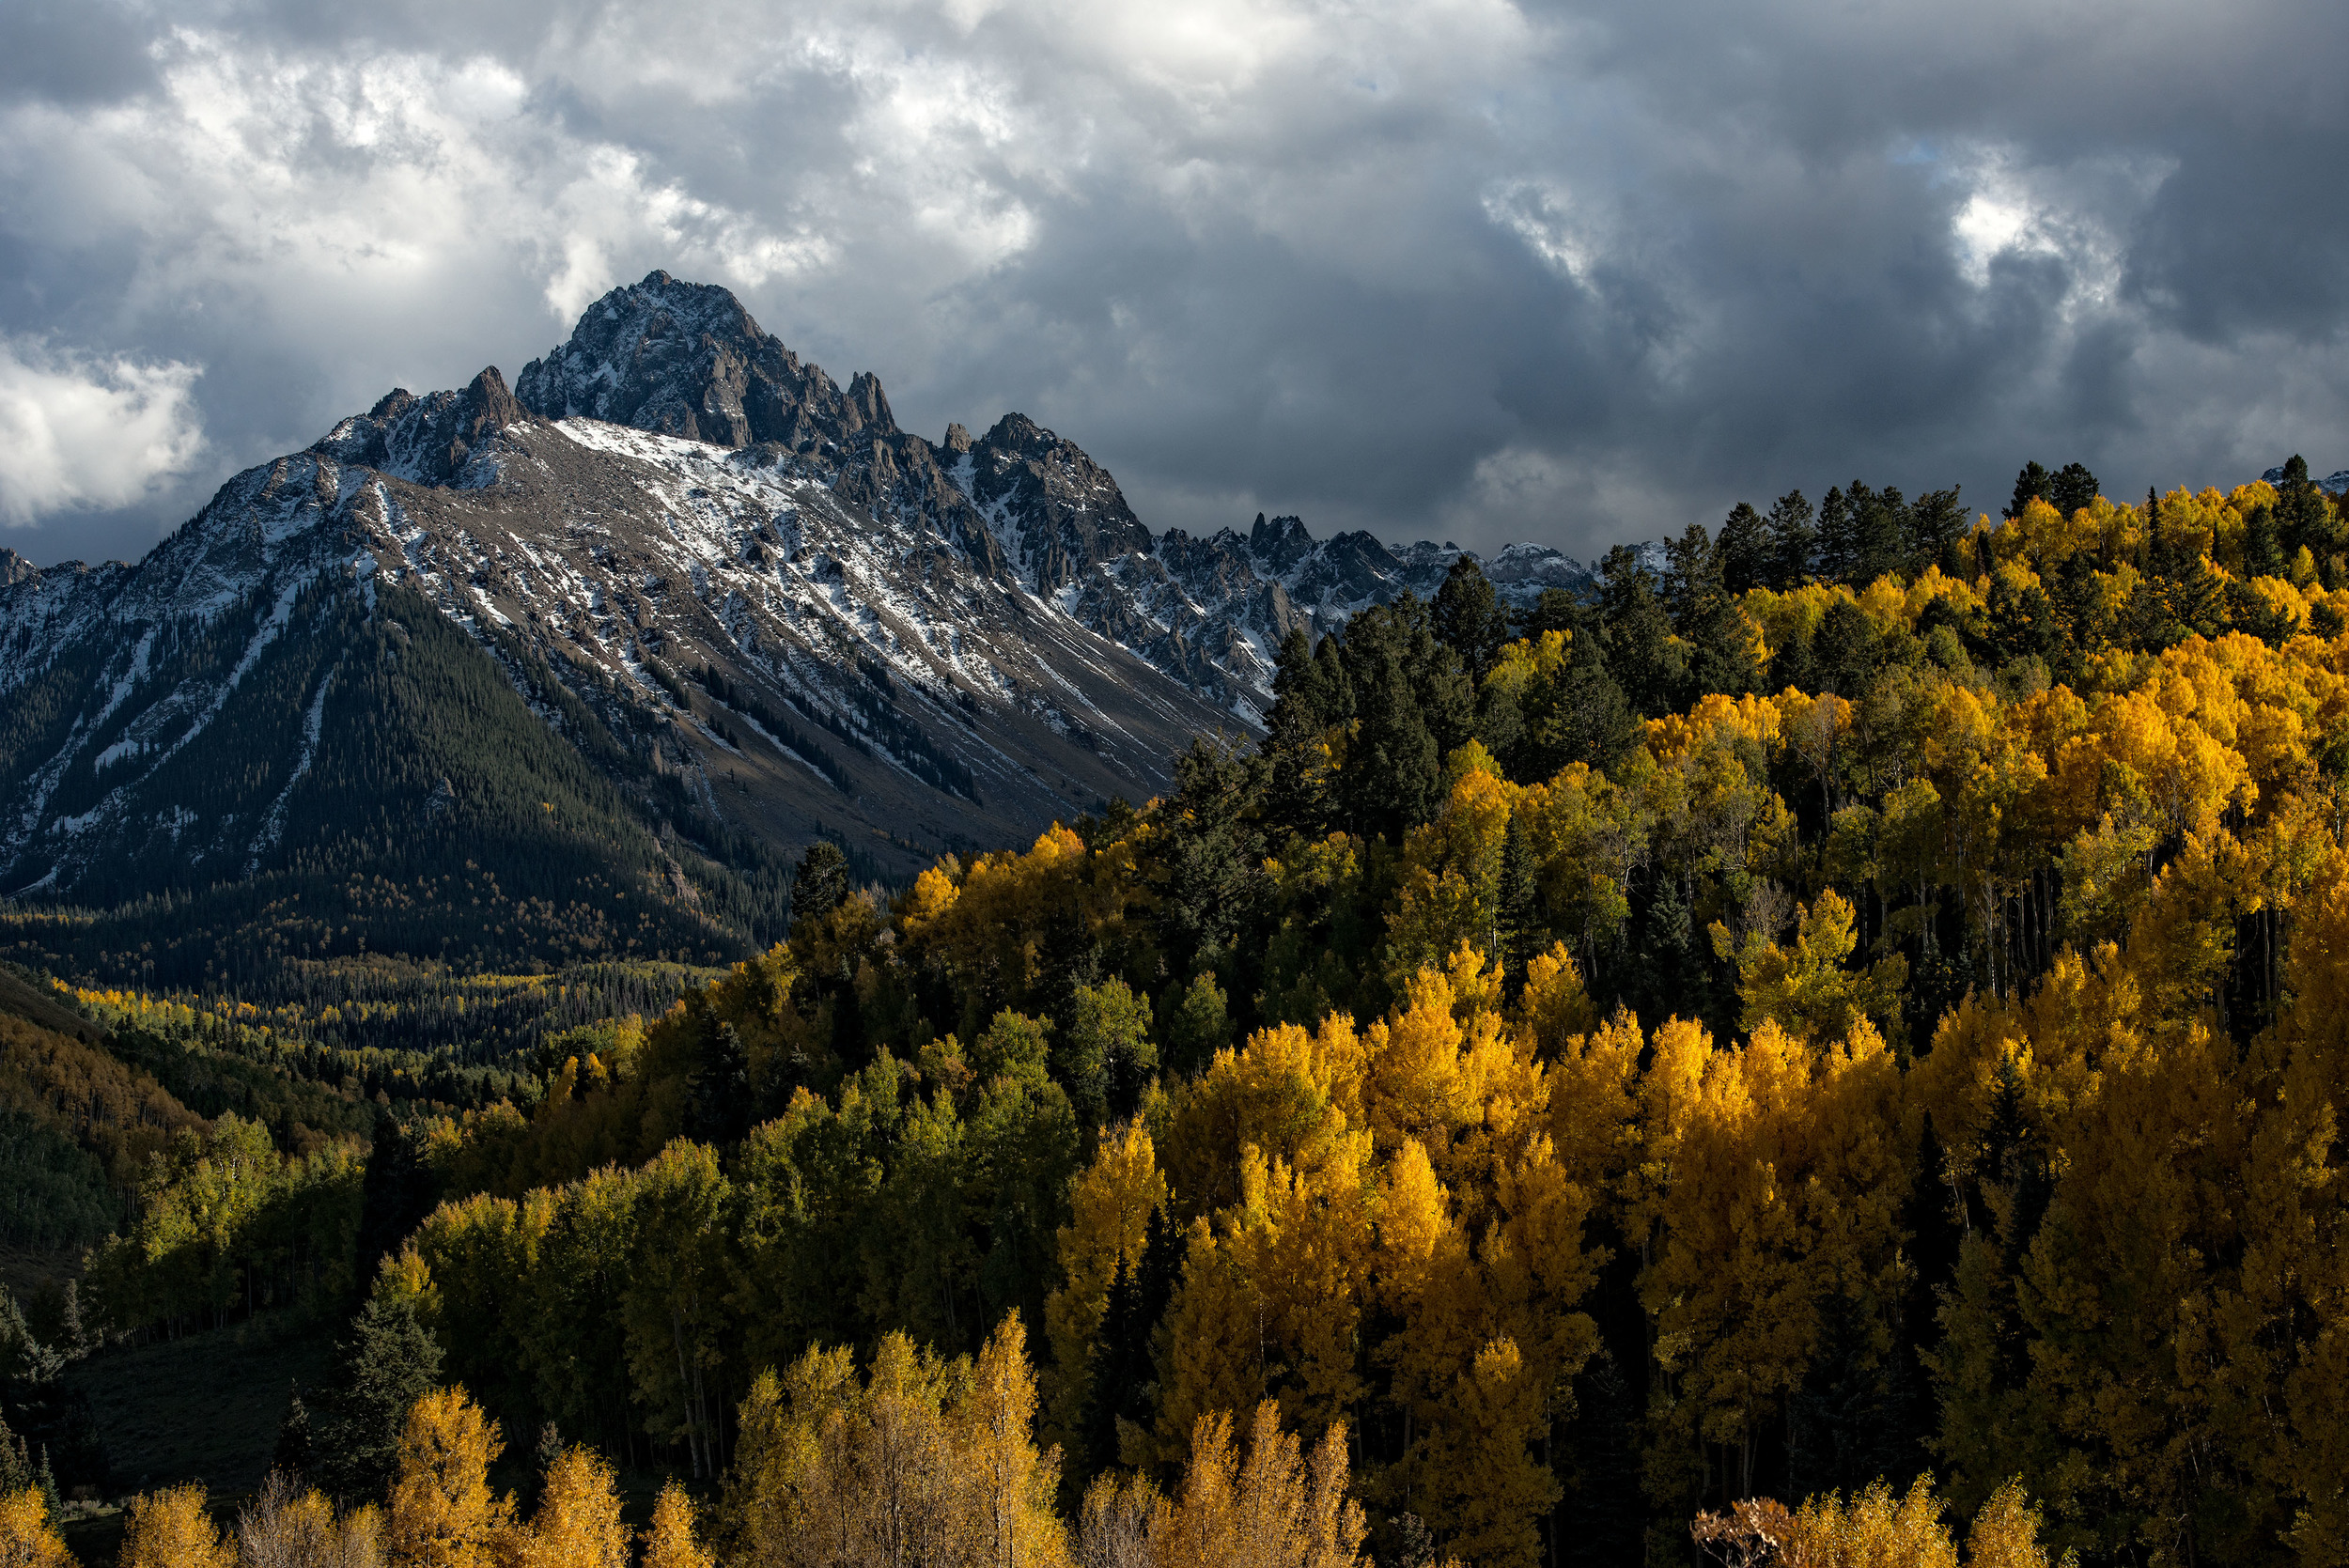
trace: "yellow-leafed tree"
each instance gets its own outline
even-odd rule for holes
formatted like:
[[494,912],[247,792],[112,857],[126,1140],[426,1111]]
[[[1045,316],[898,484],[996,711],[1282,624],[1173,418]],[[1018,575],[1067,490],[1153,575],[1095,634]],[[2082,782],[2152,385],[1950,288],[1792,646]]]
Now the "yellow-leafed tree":
[[573,1446],[560,1454],[547,1471],[544,1487],[527,1530],[515,1531],[517,1550],[512,1554],[517,1568],[628,1568],[628,1533],[622,1526],[613,1467],[607,1461],[583,1447]]
[[504,1449],[498,1423],[488,1418],[459,1387],[428,1392],[411,1409],[399,1444],[388,1514],[389,1557],[397,1568],[491,1568],[510,1543],[511,1499],[491,1492],[487,1469]]
[[695,1507],[690,1496],[674,1478],[662,1485],[647,1527],[641,1534],[642,1568],[715,1568],[713,1556],[696,1536]]
[[161,1490],[133,1498],[129,1506],[126,1531],[119,1558],[121,1568],[237,1568],[237,1551],[213,1524],[207,1511],[207,1492],[198,1483]]
[[72,1568],[74,1559],[47,1515],[45,1501],[39,1488],[28,1487],[11,1494],[0,1495],[0,1568]]

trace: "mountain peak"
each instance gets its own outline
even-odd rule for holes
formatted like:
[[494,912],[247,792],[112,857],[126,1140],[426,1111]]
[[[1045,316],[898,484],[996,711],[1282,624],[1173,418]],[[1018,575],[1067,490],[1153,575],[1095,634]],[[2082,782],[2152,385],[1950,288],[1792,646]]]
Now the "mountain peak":
[[567,341],[525,368],[513,386],[520,406],[546,419],[583,416],[723,446],[740,447],[768,441],[808,452],[863,432],[895,433],[894,422],[877,379],[861,374],[847,393],[759,326],[734,294],[721,286],[684,282],[658,269],[638,284],[614,288],[585,309]]

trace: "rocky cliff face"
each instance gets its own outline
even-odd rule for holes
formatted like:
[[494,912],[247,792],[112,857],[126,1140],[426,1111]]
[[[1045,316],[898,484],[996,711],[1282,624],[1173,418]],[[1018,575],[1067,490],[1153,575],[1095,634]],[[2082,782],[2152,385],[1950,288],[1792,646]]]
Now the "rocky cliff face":
[[[1323,629],[1403,591],[1431,594],[1459,551],[1427,543],[1394,551],[1361,533],[1315,541],[1296,518],[1260,519],[1249,533],[1151,536],[1107,473],[1073,443],[1014,413],[975,440],[957,426],[937,444],[898,428],[878,380],[861,373],[845,389],[760,330],[731,294],[656,273],[591,305],[568,341],[506,382],[490,367],[459,391],[391,394],[303,451],[243,473],[140,564],[37,570],[0,551],[0,894],[137,886],[143,867],[179,880],[250,873],[300,852],[286,824],[334,723],[354,652],[303,640],[389,636],[380,600],[396,586],[465,629],[544,721],[619,779],[663,778],[699,800],[706,819],[783,846],[832,832],[903,872],[944,850],[1014,843],[1121,795],[1139,801],[1167,785],[1171,755],[1199,732],[1245,728],[1268,702],[1275,649],[1293,626]],[[1511,551],[1495,573],[1513,598],[1579,581],[1579,568],[1553,552]],[[246,781],[233,789],[196,786],[191,768]]]

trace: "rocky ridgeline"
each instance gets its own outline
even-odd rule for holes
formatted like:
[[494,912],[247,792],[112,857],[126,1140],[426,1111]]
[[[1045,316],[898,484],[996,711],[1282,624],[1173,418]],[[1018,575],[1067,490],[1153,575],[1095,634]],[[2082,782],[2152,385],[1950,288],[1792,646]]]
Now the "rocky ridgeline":
[[[1406,591],[1431,596],[1460,552],[1448,543],[1392,549],[1361,532],[1317,540],[1292,516],[1204,536],[1149,531],[1105,471],[1075,444],[1015,412],[975,438],[957,425],[937,443],[900,428],[872,374],[841,385],[765,333],[728,291],[656,273],[589,306],[568,339],[507,382],[492,366],[455,392],[392,393],[305,450],[244,472],[140,564],[37,569],[0,551],[0,895],[250,870],[283,855],[306,772],[335,766],[337,681],[359,653],[303,643],[381,622],[380,591],[414,592],[468,632],[558,733],[599,722],[645,768],[687,781],[716,818],[782,845],[844,833],[906,868],[946,847],[1003,845],[1121,795],[1138,801],[1165,787],[1172,755],[1197,734],[1261,720],[1281,640],[1299,625],[1321,631]],[[1489,563],[1505,597],[1521,601],[1588,576],[1559,552],[1519,545]],[[250,755],[209,755],[231,733]]]

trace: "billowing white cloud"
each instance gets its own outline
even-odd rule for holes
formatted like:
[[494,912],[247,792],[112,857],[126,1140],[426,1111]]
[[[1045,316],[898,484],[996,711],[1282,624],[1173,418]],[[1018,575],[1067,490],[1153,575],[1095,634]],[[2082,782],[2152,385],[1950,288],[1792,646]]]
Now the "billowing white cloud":
[[124,358],[102,359],[53,351],[39,342],[0,338],[0,523],[21,525],[59,510],[129,506],[184,474],[205,445],[191,393],[199,371],[181,363],[142,364]]
[[2321,444],[2349,420],[2349,374],[2331,347],[2349,326],[2349,211],[2328,202],[2349,11],[2322,0],[1945,8],[1851,8],[1835,0],[717,0],[666,8],[578,0],[387,0],[363,8],[218,4],[155,9],[90,0],[103,19],[54,72],[0,71],[0,334],[111,347],[143,365],[204,365],[181,397],[212,441],[209,457],[124,492],[26,490],[48,556],[139,549],[235,467],[301,444],[397,382],[423,391],[544,352],[599,292],[658,267],[737,288],[763,323],[835,373],[880,371],[901,419],[930,432],[1018,409],[1064,430],[1111,467],[1151,523],[1210,528],[1262,509],[1485,547],[1527,531],[1579,552],[1717,515],[1732,500],[1863,477],[1995,500],[2021,460],[2086,460],[2121,489],[2158,477],[2220,481]]

